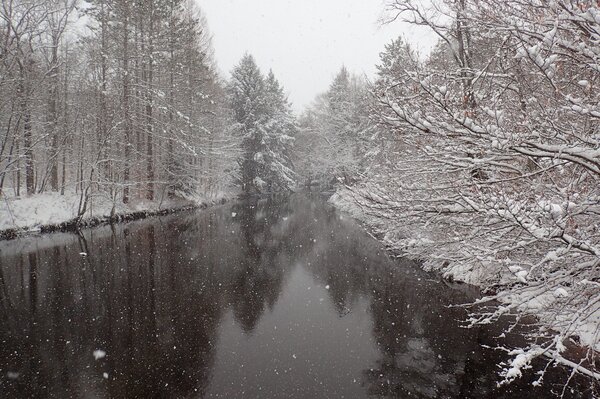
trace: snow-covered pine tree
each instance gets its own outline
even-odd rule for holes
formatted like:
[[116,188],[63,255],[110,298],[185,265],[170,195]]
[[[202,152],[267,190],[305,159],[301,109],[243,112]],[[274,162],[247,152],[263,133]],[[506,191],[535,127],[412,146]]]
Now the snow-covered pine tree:
[[263,142],[265,149],[263,159],[265,163],[265,172],[270,189],[279,191],[284,190],[291,190],[296,184],[296,175],[293,164],[291,160],[291,152],[297,130],[297,125],[289,103],[282,87],[271,70],[270,70],[265,82],[266,106],[267,118],[265,126]]
[[259,176],[264,175],[260,169],[261,164],[256,161],[260,159],[260,147],[262,139],[261,120],[265,108],[264,87],[264,79],[252,55],[246,54],[232,71],[229,87],[230,102],[234,115],[238,131],[242,139],[243,156],[240,161],[242,190],[246,193],[253,193],[262,186],[262,181]]
[[348,108],[348,104],[350,88],[350,74],[344,65],[342,67],[335,77],[329,88],[327,95],[328,103],[332,113],[338,113],[342,112]]
[[289,154],[295,128],[295,122],[286,98],[280,85],[271,72],[268,77],[264,78],[252,55],[246,54],[232,72],[232,76],[229,87],[230,101],[239,133],[242,139],[243,155],[240,161],[242,190],[247,194],[286,190],[290,190],[296,183]]

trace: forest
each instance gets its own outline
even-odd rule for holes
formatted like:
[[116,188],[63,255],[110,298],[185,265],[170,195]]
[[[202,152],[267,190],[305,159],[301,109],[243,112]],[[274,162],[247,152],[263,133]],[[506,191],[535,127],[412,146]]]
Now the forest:
[[[515,326],[532,314],[537,320],[526,344],[516,348],[502,348],[512,359],[500,368],[505,383],[518,379],[536,358],[546,365],[560,364],[599,383],[600,331],[600,2],[593,0],[385,0],[381,24],[405,22],[429,29],[438,41],[433,50],[424,55],[402,36],[382,47],[376,77],[370,78],[340,65],[328,88],[300,113],[294,112],[286,91],[273,70],[261,70],[253,55],[246,52],[232,70],[222,74],[215,59],[209,26],[198,0],[2,0],[0,11],[0,230],[28,230],[73,219],[79,224],[96,215],[113,218],[132,212],[212,203],[237,198],[307,190],[332,192],[330,203],[361,221],[392,253],[419,261],[424,269],[439,273],[447,280],[479,285],[483,297],[465,306],[469,313],[467,328],[512,318]],[[542,384],[546,369],[542,367],[535,384]]]

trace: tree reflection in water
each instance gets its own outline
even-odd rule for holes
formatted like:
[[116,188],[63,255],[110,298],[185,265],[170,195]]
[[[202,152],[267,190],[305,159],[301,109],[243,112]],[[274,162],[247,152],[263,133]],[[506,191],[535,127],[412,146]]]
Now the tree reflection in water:
[[288,216],[290,210],[284,204],[274,204],[269,200],[245,203],[241,206],[234,206],[232,211],[236,214],[243,241],[240,248],[241,254],[239,266],[232,275],[231,283],[227,292],[230,296],[229,300],[232,305],[235,316],[243,330],[248,333],[254,330],[266,307],[273,308],[280,294],[285,275],[289,272],[290,252],[285,249],[286,237],[276,230],[279,221]]
[[[480,347],[496,343],[494,328],[465,330],[457,322],[464,316],[462,309],[447,306],[472,299],[476,293],[468,287],[452,288],[407,261],[391,261],[360,228],[317,199],[297,194],[289,199],[251,201],[204,211],[173,215],[124,225],[86,230],[83,235],[55,234],[0,243],[0,397],[205,397],[209,396],[250,397],[249,391],[260,388],[260,397],[339,397],[342,393],[352,397],[523,397],[525,391],[538,397],[552,397],[553,381],[547,375],[545,389],[530,390],[531,375],[509,387],[496,388],[497,370],[503,354]],[[255,346],[260,338],[267,342],[266,353],[244,351],[231,357],[246,367],[245,374],[224,356],[232,343]],[[265,373],[264,359],[275,359],[279,368],[290,371],[286,381]],[[574,397],[586,397],[585,382],[567,393]],[[275,327],[287,327],[285,334],[269,336]],[[105,358],[94,359],[94,350],[106,351]],[[288,356],[292,347],[304,361]],[[225,323],[230,313],[237,326]],[[353,356],[340,356],[350,350]]]

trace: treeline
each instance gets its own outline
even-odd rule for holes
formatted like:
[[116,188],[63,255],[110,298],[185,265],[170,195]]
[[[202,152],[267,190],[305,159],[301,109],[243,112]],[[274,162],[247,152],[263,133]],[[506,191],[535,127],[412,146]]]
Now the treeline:
[[370,98],[366,80],[359,76],[353,75],[343,66],[334,78],[327,91],[316,98],[312,105],[308,107],[299,119],[301,129],[297,139],[296,156],[298,160],[298,169],[303,175],[305,185],[318,184],[322,186],[328,186],[339,182],[348,183],[356,182],[366,165],[366,155],[371,137],[376,128],[370,119]]
[[[219,75],[212,56],[211,40],[206,21],[193,0],[5,0],[0,12],[0,193],[11,196],[31,195],[48,191],[77,193],[81,196],[80,213],[85,213],[87,200],[92,195],[110,196],[114,203],[136,200],[156,200],[177,196],[212,195],[247,181],[247,174],[240,175],[240,165],[255,161],[247,156],[253,151],[268,157],[279,151],[273,147],[270,152],[246,148],[252,143],[262,143],[258,136],[250,141],[248,129],[239,129],[236,122],[244,123],[235,92],[236,77],[231,88]],[[270,105],[261,105],[272,117],[262,116],[261,124],[270,123],[271,135],[278,134],[294,123],[282,89],[271,73],[261,84],[269,93]],[[285,114],[289,121],[285,122],[275,115]],[[284,170],[282,175],[292,175],[292,171]]]
[[[358,122],[350,122],[351,129],[330,128],[341,114],[332,108],[330,96],[336,85],[305,114],[300,140],[311,140],[316,130],[325,142],[335,140],[339,133],[352,140],[352,148],[365,148],[347,159],[346,168],[357,164],[352,180],[343,177],[339,163],[332,175],[347,183],[342,194],[356,203],[362,215],[380,229],[390,245],[414,258],[425,260],[425,266],[443,271],[444,275],[479,284],[505,305],[474,313],[471,323],[487,323],[506,315],[532,312],[542,319],[536,342],[511,352],[520,358],[505,367],[506,380],[515,379],[534,358],[545,357],[573,367],[565,348],[573,341],[587,348],[577,370],[592,377],[599,343],[600,281],[600,122],[600,51],[600,11],[596,0],[570,1],[440,0],[429,6],[413,0],[390,0],[386,2],[389,21],[401,19],[430,28],[440,41],[427,58],[420,55],[400,38],[391,43],[382,51],[376,80],[367,85],[370,129],[366,129]],[[313,176],[311,170],[329,169],[327,158],[303,174]],[[363,104],[360,95],[350,102],[355,105]]]

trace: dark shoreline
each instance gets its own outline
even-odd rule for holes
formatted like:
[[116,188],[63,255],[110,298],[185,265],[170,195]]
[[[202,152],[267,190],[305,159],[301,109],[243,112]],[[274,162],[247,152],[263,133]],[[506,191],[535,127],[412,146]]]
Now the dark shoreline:
[[125,223],[145,219],[150,217],[159,216],[200,209],[205,209],[211,206],[221,205],[226,203],[227,199],[223,198],[209,204],[205,203],[190,205],[174,208],[169,208],[157,210],[137,211],[128,213],[116,214],[112,216],[93,217],[80,219],[74,218],[60,223],[43,225],[29,229],[11,228],[0,231],[0,241],[6,241],[37,234],[41,234],[57,232],[77,232],[83,229],[120,223]]

